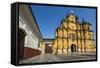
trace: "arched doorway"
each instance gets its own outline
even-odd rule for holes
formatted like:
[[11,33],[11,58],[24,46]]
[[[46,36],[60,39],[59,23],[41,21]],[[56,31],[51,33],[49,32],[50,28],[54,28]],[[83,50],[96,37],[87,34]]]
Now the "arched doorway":
[[19,29],[18,34],[18,39],[19,51],[18,50],[19,54],[19,59],[23,59],[24,55],[24,46],[26,33],[25,30],[21,29]]
[[71,46],[71,52],[76,52],[76,46],[77,45],[73,44]]

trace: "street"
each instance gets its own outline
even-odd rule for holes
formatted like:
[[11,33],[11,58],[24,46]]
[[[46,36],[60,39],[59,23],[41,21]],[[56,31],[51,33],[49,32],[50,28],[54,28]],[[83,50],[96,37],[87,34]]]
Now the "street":
[[57,55],[49,54],[41,55],[34,57],[24,60],[22,60],[19,62],[20,64],[29,63],[42,63],[45,62],[43,63],[48,62],[56,62],[69,61],[74,61],[87,60],[95,60],[96,58],[96,54],[94,53],[71,53],[69,54],[61,54]]

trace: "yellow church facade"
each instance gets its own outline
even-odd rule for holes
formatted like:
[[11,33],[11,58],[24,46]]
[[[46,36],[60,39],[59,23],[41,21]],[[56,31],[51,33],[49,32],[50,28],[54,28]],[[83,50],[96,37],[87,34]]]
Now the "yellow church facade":
[[61,22],[60,27],[59,25],[55,32],[54,42],[53,43],[52,48],[53,54],[66,54],[74,52],[95,52],[96,50],[95,46],[94,33],[92,29],[92,25],[89,23],[83,20],[82,23],[79,23],[78,21],[78,17],[72,12],[73,13],[69,13]]

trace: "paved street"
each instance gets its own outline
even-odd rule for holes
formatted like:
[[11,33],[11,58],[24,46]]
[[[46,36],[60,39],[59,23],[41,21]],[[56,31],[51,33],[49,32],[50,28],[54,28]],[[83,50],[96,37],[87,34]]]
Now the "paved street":
[[86,60],[95,60],[96,58],[96,54],[94,53],[78,53],[80,54],[76,53],[72,53],[74,54],[61,55],[56,55],[56,57],[63,61],[73,61]]
[[55,62],[68,61],[72,61],[85,60],[95,60],[96,58],[96,54],[94,53],[71,53],[73,54],[69,53],[71,54],[65,54],[67,55],[63,54],[57,55],[49,54],[41,55],[34,57],[24,60],[22,60],[21,59],[20,64],[25,63],[35,63],[48,62]]

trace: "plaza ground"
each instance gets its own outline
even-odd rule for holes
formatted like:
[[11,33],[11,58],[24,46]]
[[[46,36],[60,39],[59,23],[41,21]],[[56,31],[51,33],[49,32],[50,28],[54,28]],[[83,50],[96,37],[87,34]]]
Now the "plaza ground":
[[74,61],[87,60],[96,60],[96,53],[77,53],[63,54],[55,55],[51,54],[47,53],[49,54],[46,54],[42,55],[44,54],[34,57],[24,60],[20,60],[19,64],[20,62],[20,64],[31,63],[41,63],[52,62],[56,62],[69,61]]

